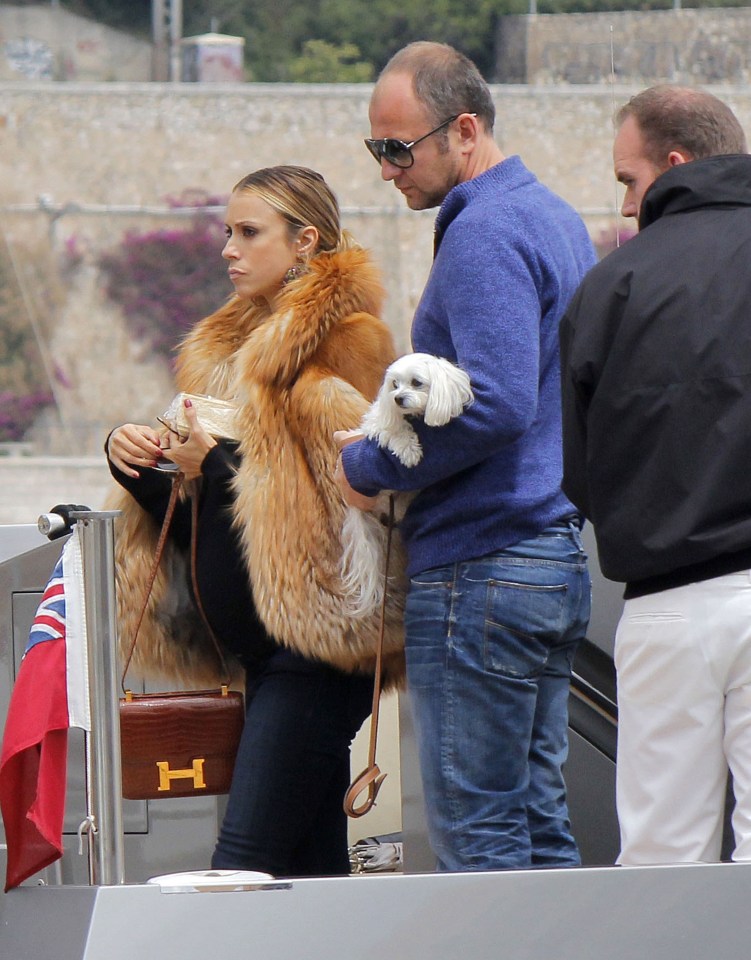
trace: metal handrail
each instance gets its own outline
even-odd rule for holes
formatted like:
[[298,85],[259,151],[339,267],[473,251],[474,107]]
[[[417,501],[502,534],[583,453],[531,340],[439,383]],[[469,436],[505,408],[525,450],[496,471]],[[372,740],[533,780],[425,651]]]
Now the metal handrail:
[[124,832],[123,828],[121,754],[120,750],[117,636],[114,551],[114,521],[120,511],[71,511],[70,518],[77,521],[82,551],[91,730],[87,737],[87,819],[89,823],[89,879],[91,885],[116,885],[124,883]]
[[571,678],[570,689],[571,695],[587,706],[613,726],[617,728],[617,704],[580,675],[574,671]]

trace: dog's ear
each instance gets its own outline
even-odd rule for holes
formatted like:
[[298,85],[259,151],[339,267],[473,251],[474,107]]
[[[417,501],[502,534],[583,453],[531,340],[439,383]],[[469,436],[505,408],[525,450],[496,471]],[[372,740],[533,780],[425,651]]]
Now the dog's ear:
[[461,413],[465,406],[469,405],[474,400],[468,375],[460,368],[441,358],[435,358],[435,362],[431,364],[430,387],[424,417],[425,423],[430,426],[442,426]]

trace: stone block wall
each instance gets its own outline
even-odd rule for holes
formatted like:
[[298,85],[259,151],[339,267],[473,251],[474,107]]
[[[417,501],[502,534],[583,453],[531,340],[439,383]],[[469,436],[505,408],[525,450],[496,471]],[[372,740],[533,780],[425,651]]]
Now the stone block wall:
[[111,483],[111,477],[103,457],[57,457],[16,455],[10,454],[0,457],[0,524],[35,524],[39,515],[48,511],[57,504],[64,503],[80,504],[96,509],[102,509]]
[[[108,429],[122,421],[153,416],[165,408],[173,390],[168,368],[128,335],[120,310],[106,298],[96,260],[129,230],[144,231],[171,224],[165,199],[195,188],[222,197],[249,170],[281,162],[311,165],[325,174],[341,201],[345,226],[373,251],[383,271],[389,295],[385,312],[401,351],[409,349],[409,324],[431,262],[433,212],[409,212],[392,184],[384,183],[362,140],[368,133],[367,108],[370,86],[103,84],[13,84],[0,85],[0,155],[9,175],[0,179],[0,229],[5,240],[18,246],[18,278],[28,310],[49,333],[49,358],[63,373],[66,387],[58,387],[59,413],[45,413],[32,434],[38,449],[59,455],[97,454]],[[581,114],[582,96],[555,98],[533,96],[527,88],[497,88],[500,138],[510,152],[520,151],[534,170],[578,206],[605,206],[613,193],[596,185],[608,180],[607,98],[593,110],[590,98],[574,151],[561,150],[568,114]],[[59,265],[58,298],[51,310],[39,304],[41,250],[46,250]],[[81,256],[72,267],[65,253],[72,246]],[[597,149],[599,161],[589,163]]]
[[14,80],[115,81],[145,81],[152,78],[152,47],[151,43],[74,14],[58,6],[42,5],[16,6],[3,3],[0,7],[0,81]]
[[[65,385],[57,385],[58,410],[43,414],[31,434],[35,454],[74,458],[99,456],[106,433],[121,421],[152,418],[166,407],[173,390],[169,368],[128,335],[120,309],[106,298],[97,257],[120,241],[127,229],[145,230],[170,223],[165,198],[196,188],[221,197],[249,170],[281,162],[306,164],[321,171],[339,196],[345,225],[372,251],[382,269],[389,294],[385,313],[401,351],[409,350],[408,327],[430,266],[434,211],[411,213],[392,184],[381,181],[379,169],[361,143],[368,132],[369,85],[72,84],[0,83],[0,241],[18,248],[17,271],[29,317],[47,331],[49,357],[63,372]],[[498,115],[496,136],[506,154],[520,153],[530,169],[583,213],[593,235],[613,223],[617,199],[611,160],[613,102],[622,103],[640,86],[498,86],[492,88]],[[63,497],[53,486],[45,496],[36,485],[56,475],[33,462],[19,468],[0,455],[0,522],[24,522]],[[751,93],[746,87],[713,87],[735,109],[745,128],[751,134]],[[50,304],[39,298],[48,259],[57,266],[57,297]],[[81,256],[74,266],[66,265],[66,250],[73,244]]]
[[495,79],[503,83],[558,84],[590,84],[608,81],[611,77],[611,42],[613,74],[616,83],[634,83],[642,87],[657,82],[692,84],[745,84],[751,76],[751,7],[739,7],[575,14],[510,16],[499,18]]

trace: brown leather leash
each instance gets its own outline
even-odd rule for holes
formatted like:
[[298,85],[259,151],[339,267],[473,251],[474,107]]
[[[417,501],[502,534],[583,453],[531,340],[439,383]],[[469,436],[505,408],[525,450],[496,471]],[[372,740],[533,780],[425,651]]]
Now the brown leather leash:
[[[346,815],[351,818],[359,818],[368,813],[375,804],[377,795],[386,775],[381,773],[376,760],[376,752],[382,677],[382,663],[385,628],[388,579],[394,520],[394,494],[389,496],[389,513],[387,529],[387,538],[383,580],[383,591],[380,614],[379,635],[377,644],[368,759],[368,765],[351,783],[344,797],[343,805]],[[356,800],[367,789],[366,799],[357,806]]]

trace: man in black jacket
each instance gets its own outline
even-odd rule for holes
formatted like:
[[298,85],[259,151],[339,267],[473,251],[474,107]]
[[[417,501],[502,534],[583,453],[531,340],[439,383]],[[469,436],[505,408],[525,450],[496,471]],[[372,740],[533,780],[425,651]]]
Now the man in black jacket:
[[627,187],[622,214],[638,218],[639,234],[596,266],[584,279],[561,324],[564,448],[564,491],[593,524],[603,575],[626,584],[624,610],[616,635],[619,712],[617,802],[621,833],[620,864],[715,861],[720,854],[725,786],[729,766],[735,790],[735,860],[751,860],[751,160],[739,122],[727,106],[709,93],[662,85],[640,93],[618,112],[614,154],[615,176]]

